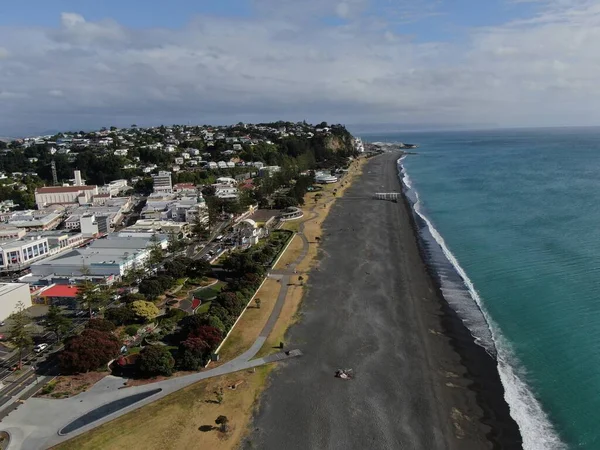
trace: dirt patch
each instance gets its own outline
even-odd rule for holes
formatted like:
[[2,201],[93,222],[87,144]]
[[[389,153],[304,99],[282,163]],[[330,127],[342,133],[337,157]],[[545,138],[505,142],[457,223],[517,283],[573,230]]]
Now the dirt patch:
[[88,372],[88,373],[69,376],[59,376],[50,382],[36,394],[36,397],[47,398],[66,398],[71,397],[85,391],[106,376],[109,372]]
[[[267,375],[271,369],[268,365],[253,370],[243,371],[200,382],[170,395],[149,405],[118,418],[91,431],[55,447],[62,450],[122,449],[135,450],[139,449],[192,448],[204,448],[214,450],[221,450],[237,448],[245,431],[252,409],[261,386],[264,386]],[[221,414],[228,418],[229,430],[225,433],[218,431],[215,421]],[[223,402],[218,404],[216,392],[222,390]]]

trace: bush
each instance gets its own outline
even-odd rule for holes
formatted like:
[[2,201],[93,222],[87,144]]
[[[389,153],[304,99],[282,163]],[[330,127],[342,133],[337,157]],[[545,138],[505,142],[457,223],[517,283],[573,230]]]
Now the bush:
[[105,319],[113,323],[114,325],[119,326],[124,325],[135,322],[136,318],[134,312],[130,308],[126,307],[116,307],[107,309],[104,314]]
[[182,370],[186,370],[195,371],[199,369],[202,364],[202,359],[198,356],[197,356],[191,351],[186,349],[179,352],[178,367]]
[[144,322],[150,322],[158,316],[159,312],[158,308],[153,303],[146,301],[141,300],[137,300],[130,304],[130,308],[133,312],[136,318]]
[[135,336],[137,333],[140,327],[140,325],[136,324],[131,324],[126,327],[124,331],[127,335],[131,336]]
[[86,325],[86,328],[110,333],[114,331],[116,327],[115,324],[108,320],[99,318],[90,319]]
[[138,369],[141,375],[150,377],[160,375],[168,376],[172,375],[175,362],[174,359],[169,351],[166,347],[158,345],[145,347],[140,353],[140,355],[137,361]]
[[121,297],[121,301],[124,303],[129,304],[135,302],[133,301],[141,300],[145,300],[145,298],[143,294],[139,293],[129,293]]
[[61,368],[65,373],[75,373],[88,372],[99,368],[107,363],[119,354],[121,345],[118,339],[112,334],[92,329],[84,329],[80,335],[71,337],[65,342],[65,346],[59,357]]

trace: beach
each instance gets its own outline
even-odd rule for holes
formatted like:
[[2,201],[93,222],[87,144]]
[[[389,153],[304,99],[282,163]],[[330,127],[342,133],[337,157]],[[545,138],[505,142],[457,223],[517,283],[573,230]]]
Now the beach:
[[[389,153],[369,159],[361,175],[334,204],[322,227],[319,264],[311,270],[299,320],[287,333],[286,348],[300,348],[305,356],[281,365],[269,376],[269,386],[263,394],[248,435],[243,442],[244,448],[287,449],[389,448],[449,449],[521,448],[521,440],[517,426],[510,416],[494,360],[476,344],[460,320],[446,304],[421,257],[409,206],[401,198],[397,203],[372,199],[374,192],[400,192],[396,163],[400,153]],[[334,377],[336,369],[353,368],[354,378],[345,380]]]

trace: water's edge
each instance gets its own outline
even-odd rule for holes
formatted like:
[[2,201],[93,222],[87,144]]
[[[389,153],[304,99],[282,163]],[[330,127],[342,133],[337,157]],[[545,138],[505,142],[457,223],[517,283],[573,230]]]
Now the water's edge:
[[443,324],[473,383],[471,388],[476,394],[478,403],[485,413],[481,421],[492,428],[488,436],[495,448],[523,448],[527,450],[566,449],[544,411],[525,381],[525,374],[506,339],[486,311],[482,301],[470,279],[446,244],[442,236],[422,210],[418,195],[403,164],[404,154],[397,162],[398,175],[405,205],[410,211],[414,230],[424,262],[439,290],[444,317]]

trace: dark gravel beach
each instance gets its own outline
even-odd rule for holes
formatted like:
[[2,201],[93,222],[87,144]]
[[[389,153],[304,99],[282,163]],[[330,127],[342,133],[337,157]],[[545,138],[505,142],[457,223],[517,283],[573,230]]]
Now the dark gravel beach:
[[[396,164],[399,154],[386,154],[369,160],[363,173],[336,203],[324,223],[319,267],[311,271],[308,290],[301,309],[302,319],[290,331],[286,348],[300,348],[305,355],[280,366],[271,377],[251,426],[252,432],[241,445],[248,449],[450,449],[521,448],[521,440],[516,423],[511,419],[493,359],[473,342],[465,327],[446,305],[429,275],[420,255],[409,209],[401,200],[397,203],[370,199],[374,192],[400,192]],[[350,380],[334,378],[335,370],[353,368],[354,378]]]

